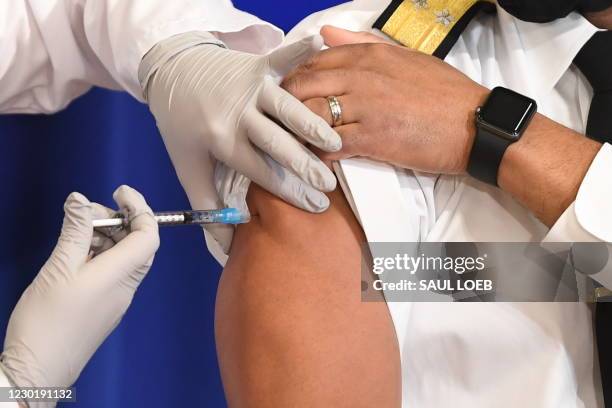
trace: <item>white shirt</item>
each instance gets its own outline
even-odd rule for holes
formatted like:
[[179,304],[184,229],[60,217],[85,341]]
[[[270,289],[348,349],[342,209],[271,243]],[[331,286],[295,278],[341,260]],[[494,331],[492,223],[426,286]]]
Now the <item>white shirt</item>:
[[144,55],[157,43],[173,35],[191,31],[207,31],[215,33],[230,48],[262,54],[279,45],[282,39],[281,30],[233,7],[230,0],[12,0],[0,2],[0,47],[2,54],[0,61],[0,113],[50,113],[62,109],[72,100],[89,90],[92,85],[125,90],[142,102],[142,93],[138,79],[138,67]]
[[[233,7],[231,0],[0,0],[0,49],[2,53],[0,60],[0,113],[51,113],[60,110],[95,85],[113,89],[124,89],[142,102],[142,93],[138,79],[138,68],[144,55],[158,42],[177,34],[192,31],[212,32],[230,48],[255,53],[265,53],[279,45],[283,37],[281,30]],[[0,386],[8,386],[8,381],[0,369]],[[0,406],[13,407],[17,404],[0,402]]]
[[[405,407],[593,407],[602,405],[597,362],[589,306],[578,303],[502,303],[486,304],[464,303],[389,303],[401,350],[403,381],[403,402]],[[370,242],[455,241],[504,241],[527,242],[554,241],[612,241],[612,188],[607,179],[612,172],[612,146],[604,145],[582,184],[577,200],[550,231],[507,193],[465,177],[444,176],[434,185],[436,178],[361,159],[342,161],[343,184],[349,187],[353,206]],[[593,91],[572,62],[575,56],[597,29],[578,14],[544,25],[521,22],[499,8],[497,16],[479,16],[470,25],[445,60],[488,88],[501,85],[536,98],[541,113],[583,134]],[[308,17],[287,36],[288,43],[316,32],[326,23],[353,30],[368,30],[389,1],[357,0]],[[611,267],[594,278],[610,287]]]

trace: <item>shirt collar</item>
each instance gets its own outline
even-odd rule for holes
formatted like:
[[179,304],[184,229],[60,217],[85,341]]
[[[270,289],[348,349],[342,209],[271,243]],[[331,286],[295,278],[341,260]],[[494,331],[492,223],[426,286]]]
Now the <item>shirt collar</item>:
[[533,82],[537,84],[540,91],[549,91],[554,88],[572,64],[576,56],[589,39],[599,30],[579,13],[572,13],[568,16],[550,23],[531,23],[520,20],[512,16],[500,7],[498,7],[500,23],[500,30],[504,31],[504,36],[516,38],[530,64],[529,71],[532,76]]

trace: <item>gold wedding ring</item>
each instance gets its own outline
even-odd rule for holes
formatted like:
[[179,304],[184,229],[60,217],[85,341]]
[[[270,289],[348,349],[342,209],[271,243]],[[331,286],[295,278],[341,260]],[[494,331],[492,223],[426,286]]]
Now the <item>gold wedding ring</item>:
[[342,122],[342,108],[338,99],[334,96],[328,96],[327,99],[330,108],[332,119],[332,127],[340,126]]

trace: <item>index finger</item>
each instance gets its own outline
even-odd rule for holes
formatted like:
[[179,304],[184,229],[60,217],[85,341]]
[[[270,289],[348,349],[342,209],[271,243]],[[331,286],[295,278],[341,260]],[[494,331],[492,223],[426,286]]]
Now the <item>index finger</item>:
[[321,29],[320,33],[324,40],[325,44],[330,47],[335,47],[343,45],[370,43],[385,43],[394,44],[394,43],[367,31],[356,32],[329,25],[325,25]]
[[368,32],[355,32],[332,26],[327,25],[322,27],[321,31],[321,35],[327,46],[332,47],[317,53],[291,71],[287,76],[288,77],[295,74],[315,70],[344,68],[358,63],[363,56],[372,52],[373,49],[380,48],[381,44],[397,46],[395,43]]
[[128,218],[130,222],[130,233],[112,248],[94,258],[90,264],[102,265],[104,269],[108,270],[108,279],[112,281],[126,277],[135,270],[148,263],[159,247],[159,240],[158,227],[151,210],[140,193],[129,187],[123,186],[116,190],[113,196],[120,208],[127,210]]
[[334,130],[329,126],[327,122],[320,117],[316,115],[285,90],[267,79],[261,95],[261,107],[263,111],[279,120],[290,130],[296,135],[302,139],[326,151],[337,151],[341,149],[342,142],[340,138]]
[[334,69],[330,70],[315,70],[306,72],[298,73],[284,80],[281,86],[294,97],[301,101],[319,97],[340,96],[350,93],[353,88],[362,78],[363,73],[359,71],[344,69]]

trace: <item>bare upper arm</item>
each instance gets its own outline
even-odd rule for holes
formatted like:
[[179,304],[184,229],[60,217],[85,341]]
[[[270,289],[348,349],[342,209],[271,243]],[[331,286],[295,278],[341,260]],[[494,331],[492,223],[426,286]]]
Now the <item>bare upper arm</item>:
[[384,302],[365,303],[360,299],[363,234],[342,194],[338,191],[331,194],[332,205],[326,213],[314,215],[297,209],[274,197],[256,186],[252,186],[249,196],[249,205],[254,215],[252,223],[238,227],[229,260],[222,277],[217,298],[216,333],[220,364],[228,401],[233,406],[335,406],[399,406],[401,397],[399,351],[388,309]]

